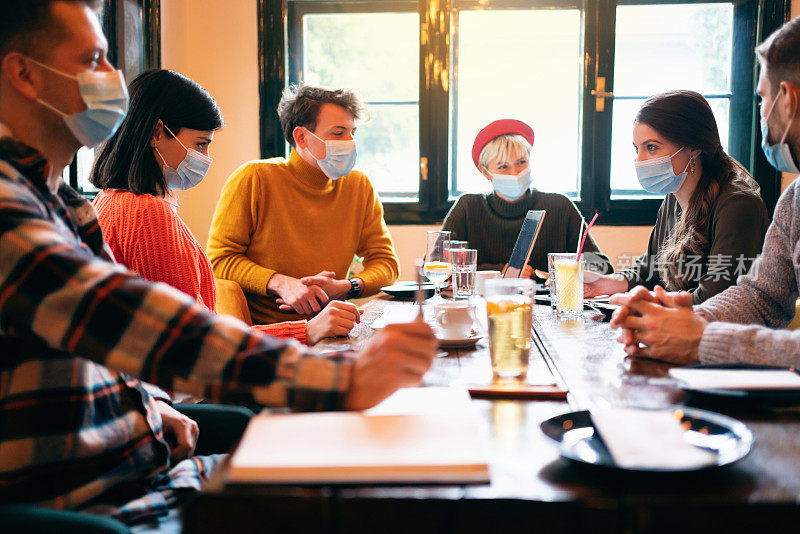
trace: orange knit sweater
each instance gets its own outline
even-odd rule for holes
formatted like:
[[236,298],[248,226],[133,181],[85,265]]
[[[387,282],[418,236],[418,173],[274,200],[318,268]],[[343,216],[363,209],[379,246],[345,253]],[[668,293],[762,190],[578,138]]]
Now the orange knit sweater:
[[[122,190],[104,190],[97,195],[94,202],[104,239],[111,249],[117,261],[147,279],[168,284],[187,294],[210,311],[214,311],[216,303],[216,291],[212,266],[207,256],[189,229],[177,214],[176,207],[161,198],[146,194],[138,195]],[[258,326],[259,331],[278,337],[290,337],[306,342],[306,321],[288,321],[266,326]]]

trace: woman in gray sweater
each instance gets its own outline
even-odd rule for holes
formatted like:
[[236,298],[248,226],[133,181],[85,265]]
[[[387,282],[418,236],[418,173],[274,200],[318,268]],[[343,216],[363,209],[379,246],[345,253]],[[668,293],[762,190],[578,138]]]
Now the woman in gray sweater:
[[659,210],[646,253],[639,257],[631,268],[585,285],[585,296],[620,293],[642,284],[650,289],[660,285],[671,291],[683,290],[691,292],[694,304],[699,304],[734,284],[739,275],[746,273],[761,249],[769,222],[765,205],[746,170],[722,149],[715,118],[706,99],[694,91],[670,91],[653,96],[642,105],[634,121],[633,140],[637,156],[635,163],[638,178],[645,191],[667,195]]
[[[541,192],[532,188],[529,158],[534,139],[533,130],[524,122],[511,119],[493,121],[478,133],[473,145],[472,154],[474,164],[492,185],[493,192],[489,194],[465,194],[460,197],[445,218],[442,229],[452,232],[455,239],[468,241],[470,247],[478,250],[478,270],[503,270],[510,256],[528,210],[543,210],[547,212],[528,264],[521,276],[532,278],[534,269],[547,271],[547,252],[575,252],[581,230],[582,218],[575,206],[565,195]],[[595,241],[589,236],[584,247],[590,270],[606,273],[613,272],[612,264],[601,254]]]

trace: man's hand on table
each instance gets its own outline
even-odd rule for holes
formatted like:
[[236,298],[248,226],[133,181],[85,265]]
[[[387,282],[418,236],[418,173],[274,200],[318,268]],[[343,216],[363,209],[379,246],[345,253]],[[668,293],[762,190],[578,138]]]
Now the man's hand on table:
[[311,314],[319,312],[327,304],[330,299],[328,294],[320,287],[316,285],[310,285],[304,284],[301,280],[277,273],[274,273],[267,284],[267,289],[280,297],[277,300],[280,310],[287,311],[293,310],[298,313],[303,314]]
[[335,272],[323,271],[316,275],[304,277],[299,280],[306,286],[315,286],[320,288],[332,299],[342,299],[346,298],[352,286],[349,280],[339,280],[335,279]]
[[613,296],[609,302],[622,306],[612,315],[611,328],[621,328],[622,332],[618,340],[625,345],[625,351],[628,355],[649,357],[679,364],[690,364],[698,362],[698,352],[700,341],[707,325],[707,321],[692,311],[692,296],[688,292],[668,293],[658,285],[653,293],[640,285],[628,293]]
[[177,411],[167,403],[159,400],[156,404],[162,420],[162,425],[165,437],[170,446],[170,455],[173,465],[193,455],[199,434],[199,428],[196,422]]
[[371,407],[382,401],[399,388],[418,385],[430,367],[437,351],[438,343],[430,326],[420,321],[406,324],[391,324],[374,334],[358,353],[354,365],[350,391],[345,401],[346,408],[350,410],[359,410]]
[[308,345],[314,345],[324,338],[333,337],[347,336],[356,323],[360,323],[360,313],[357,307],[351,303],[339,301],[331,301],[317,316],[309,320],[306,325],[306,337]]

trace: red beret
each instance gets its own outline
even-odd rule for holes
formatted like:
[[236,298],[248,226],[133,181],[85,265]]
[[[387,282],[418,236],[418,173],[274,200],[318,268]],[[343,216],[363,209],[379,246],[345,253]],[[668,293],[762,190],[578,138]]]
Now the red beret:
[[521,136],[527,140],[532,146],[534,143],[534,133],[531,127],[521,121],[513,119],[501,119],[493,122],[482,129],[476,136],[472,149],[472,156],[474,164],[480,171],[479,157],[482,150],[489,142],[499,136],[506,134],[516,134]]

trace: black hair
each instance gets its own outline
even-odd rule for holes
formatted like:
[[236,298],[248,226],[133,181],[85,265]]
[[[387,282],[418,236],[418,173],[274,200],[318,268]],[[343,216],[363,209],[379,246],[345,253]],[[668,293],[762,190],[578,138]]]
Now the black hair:
[[[39,59],[43,59],[42,43],[56,43],[66,35],[66,30],[52,15],[51,7],[57,0],[0,0],[0,59],[10,52],[19,52],[29,56],[34,55]],[[63,0],[70,3],[84,5],[95,11],[99,16],[102,10],[103,0]]]
[[[151,140],[159,118],[176,136],[184,128],[205,131],[216,130],[224,125],[219,108],[209,93],[193,80],[173,71],[161,69],[152,69],[139,74],[129,85],[130,102],[128,114],[117,131],[103,146],[96,158],[90,177],[92,184],[101,189],[122,189],[138,194],[160,195],[167,190],[161,162],[153,155]],[[164,134],[171,138],[170,133],[164,129]]]

